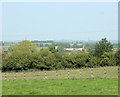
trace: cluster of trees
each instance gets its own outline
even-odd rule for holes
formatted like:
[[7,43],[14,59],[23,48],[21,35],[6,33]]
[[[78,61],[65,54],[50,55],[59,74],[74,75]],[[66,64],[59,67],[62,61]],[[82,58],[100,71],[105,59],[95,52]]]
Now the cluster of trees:
[[44,41],[35,40],[30,42],[35,43],[53,43],[55,41],[50,40]]
[[36,45],[31,43],[30,41],[25,40],[11,47],[9,52],[4,52],[2,55],[2,69],[3,71],[16,70],[16,71],[20,70],[37,69],[44,70],[44,69],[48,70],[55,69],[74,68],[90,67],[105,66],[116,66],[119,62],[119,57],[120,59],[118,52],[116,52],[112,51],[113,47],[111,43],[106,40],[106,38],[103,39],[97,43],[94,49],[94,50],[89,53],[83,50],[84,51],[80,51],[73,53],[74,52],[68,53],[66,53],[63,48],[62,46],[61,46],[56,49],[54,48],[56,47],[50,46],[49,48],[45,49],[43,48],[38,51],[36,48]]
[[47,41],[30,41],[33,43],[38,47],[43,47],[56,46],[61,46],[65,48],[80,48],[84,46],[82,44],[84,43],[75,42],[77,43],[68,42],[70,43],[66,42],[61,42]]

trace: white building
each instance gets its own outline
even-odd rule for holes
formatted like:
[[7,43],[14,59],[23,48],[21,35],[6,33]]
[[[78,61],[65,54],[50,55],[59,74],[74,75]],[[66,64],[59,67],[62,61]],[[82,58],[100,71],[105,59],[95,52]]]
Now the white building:
[[65,48],[66,51],[74,51],[72,50],[78,51],[82,51],[84,49],[84,45],[82,48]]
[[65,48],[66,51],[70,51],[74,50],[74,48]]

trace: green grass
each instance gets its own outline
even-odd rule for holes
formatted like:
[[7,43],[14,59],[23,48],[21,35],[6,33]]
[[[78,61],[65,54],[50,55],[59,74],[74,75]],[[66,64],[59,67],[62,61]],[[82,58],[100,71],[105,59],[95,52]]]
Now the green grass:
[[[118,93],[118,67],[116,66],[114,67],[105,67],[93,68],[92,67],[90,71],[90,68],[76,69],[69,69],[70,74],[69,77],[71,79],[68,79],[68,70],[57,70],[58,76],[56,76],[56,71],[46,71],[47,76],[47,80],[44,80],[45,76],[45,72],[43,71],[25,72],[25,79],[27,80],[23,80],[24,78],[24,73],[22,72],[16,72],[18,73],[12,72],[6,72],[6,76],[5,73],[2,73],[3,86],[2,89],[3,95],[117,95]],[[91,78],[91,71],[92,69],[93,73],[94,79]],[[14,77],[16,74],[16,79],[14,82]],[[106,74],[103,73],[106,71]],[[81,78],[80,75],[80,71],[81,73]]]
[[68,79],[51,80],[24,80],[8,81],[3,81],[2,91],[2,95],[117,95],[118,93],[118,79],[116,78],[109,78],[105,79],[74,79],[76,80]]
[[[82,45],[84,44],[82,43],[77,43],[77,45],[81,46]],[[73,46],[74,44],[75,43],[70,43],[70,46]]]
[[[90,68],[78,69],[69,69],[70,75],[69,73],[69,78],[72,79],[88,78],[91,78],[91,72],[92,69],[94,78],[118,78],[118,67],[116,66],[112,67],[107,67],[91,68],[91,69],[90,71]],[[55,70],[53,71],[46,71],[47,77],[49,79],[68,79],[68,70],[58,70],[57,72],[58,76],[56,76],[56,72]],[[25,77],[26,75],[25,79],[27,80],[31,80],[35,79],[37,80],[44,79],[45,77],[45,72],[43,71],[35,71],[31,72],[27,71],[29,72],[25,72]],[[24,78],[24,72],[15,72],[17,73],[11,72],[6,72],[6,74],[5,76],[5,73],[2,73],[2,79],[5,80],[5,78],[7,75],[7,80],[14,80],[14,76],[16,76],[16,80],[23,80]],[[106,74],[103,73],[106,71]],[[80,75],[81,73],[81,77]]]

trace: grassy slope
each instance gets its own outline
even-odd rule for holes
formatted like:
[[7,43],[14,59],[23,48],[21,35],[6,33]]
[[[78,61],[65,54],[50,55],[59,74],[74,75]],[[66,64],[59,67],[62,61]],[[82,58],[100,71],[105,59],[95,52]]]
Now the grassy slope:
[[78,79],[74,80],[68,79],[70,80],[65,79],[61,80],[26,80],[8,81],[3,81],[3,87],[2,89],[3,95],[114,95],[118,93],[118,79],[116,78],[112,78],[110,79]]

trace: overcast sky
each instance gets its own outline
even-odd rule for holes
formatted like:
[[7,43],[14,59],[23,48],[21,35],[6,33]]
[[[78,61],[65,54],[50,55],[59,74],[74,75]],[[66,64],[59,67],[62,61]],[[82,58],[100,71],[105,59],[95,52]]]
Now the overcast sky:
[[23,3],[14,3],[10,2],[12,3],[3,3],[2,14],[3,20],[2,24],[3,30],[3,41],[19,41],[24,40],[25,38],[29,40],[76,40],[99,40],[104,37],[105,37],[109,40],[117,40],[118,38],[118,10],[117,1],[116,3],[110,2],[112,3],[102,3],[98,2],[94,3],[95,2],[88,3],[78,2],[80,3],[75,2],[77,3],[70,2],[72,3],[67,2],[53,3],[54,2],[46,3],[39,2],[32,3],[34,2],[28,3],[29,2]]

